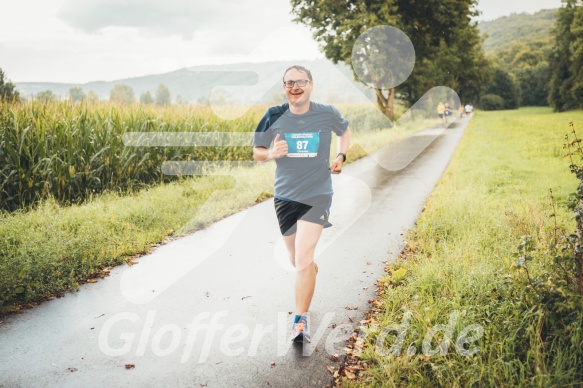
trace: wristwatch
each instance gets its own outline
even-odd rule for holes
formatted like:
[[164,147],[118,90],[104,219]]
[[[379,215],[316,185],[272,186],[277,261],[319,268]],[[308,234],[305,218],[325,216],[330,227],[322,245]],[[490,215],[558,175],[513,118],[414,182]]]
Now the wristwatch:
[[339,153],[338,152],[337,157],[341,155],[342,157],[343,155],[343,162],[347,161],[346,160],[346,154],[344,153]]

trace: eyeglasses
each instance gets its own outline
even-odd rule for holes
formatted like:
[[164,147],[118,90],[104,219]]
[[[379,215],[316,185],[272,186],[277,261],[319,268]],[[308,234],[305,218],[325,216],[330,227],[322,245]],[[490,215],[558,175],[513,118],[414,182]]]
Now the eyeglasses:
[[302,79],[298,80],[292,80],[284,81],[283,83],[286,88],[292,88],[294,85],[295,84],[299,87],[304,87],[311,81],[306,79]]

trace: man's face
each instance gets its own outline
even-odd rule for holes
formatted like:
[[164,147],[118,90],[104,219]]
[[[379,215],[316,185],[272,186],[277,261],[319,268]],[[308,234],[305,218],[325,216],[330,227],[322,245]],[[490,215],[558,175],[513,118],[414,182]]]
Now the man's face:
[[[295,83],[291,88],[287,88],[284,84],[284,90],[289,101],[290,105],[298,106],[302,106],[310,102],[310,96],[313,89],[313,82],[308,82],[305,86],[301,87]],[[307,80],[309,79],[307,74],[292,68],[292,69],[287,72],[284,77],[284,81],[288,81]]]

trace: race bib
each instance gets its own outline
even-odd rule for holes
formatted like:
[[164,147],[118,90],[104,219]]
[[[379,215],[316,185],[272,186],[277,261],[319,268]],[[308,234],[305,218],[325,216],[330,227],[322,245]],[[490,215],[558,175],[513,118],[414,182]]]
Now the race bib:
[[285,134],[285,138],[288,144],[288,157],[316,157],[318,153],[320,141],[320,137],[318,132],[308,133],[302,132],[304,133],[289,133]]

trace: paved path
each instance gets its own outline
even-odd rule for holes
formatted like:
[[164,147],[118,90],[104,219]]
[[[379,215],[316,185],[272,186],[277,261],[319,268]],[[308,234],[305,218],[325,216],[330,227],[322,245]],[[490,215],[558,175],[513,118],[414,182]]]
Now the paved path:
[[[287,314],[293,307],[293,273],[290,269],[276,223],[272,199],[223,220],[206,229],[163,246],[139,260],[139,265],[115,267],[108,278],[82,286],[80,291],[41,305],[22,314],[6,317],[0,328],[0,386],[97,387],[204,387],[323,387],[333,383],[325,364],[339,366],[330,360],[330,354],[343,354],[343,343],[369,306],[367,301],[374,298],[375,281],[383,276],[384,262],[395,260],[404,245],[402,233],[413,226],[427,198],[446,167],[469,119],[463,119],[447,129],[431,129],[345,167],[343,173],[334,177],[335,194],[331,214],[332,228],[326,229],[317,251],[319,270],[315,295],[311,308],[312,344],[301,348],[288,341],[292,318]],[[126,369],[125,364],[134,364],[136,368]]]

